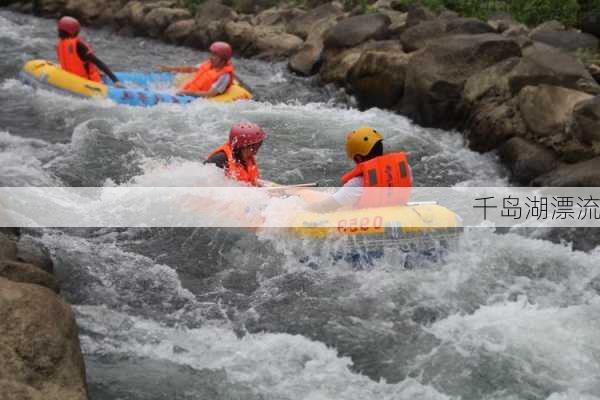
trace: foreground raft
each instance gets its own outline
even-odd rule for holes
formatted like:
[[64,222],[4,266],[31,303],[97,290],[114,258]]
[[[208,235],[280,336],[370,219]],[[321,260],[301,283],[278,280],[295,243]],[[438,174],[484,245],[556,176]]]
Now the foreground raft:
[[[174,89],[182,80],[180,75],[169,73],[147,73],[123,72],[114,74],[129,88],[118,88],[105,83],[98,83],[80,77],[64,70],[55,64],[46,60],[33,60],[26,63],[19,74],[20,79],[35,87],[41,87],[80,97],[89,98],[94,97],[112,100],[117,103],[135,106],[151,106],[164,103],[186,104],[198,99],[196,97],[182,96],[166,93],[166,91]],[[224,94],[213,97],[207,100],[218,102],[228,102],[251,99],[253,95],[235,81]],[[157,86],[161,89],[152,89]]]

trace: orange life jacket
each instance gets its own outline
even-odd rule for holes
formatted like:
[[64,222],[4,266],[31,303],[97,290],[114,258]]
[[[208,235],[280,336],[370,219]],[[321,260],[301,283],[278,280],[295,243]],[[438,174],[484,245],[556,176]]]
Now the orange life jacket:
[[219,69],[214,68],[210,60],[201,64],[198,69],[195,76],[183,86],[183,91],[202,92],[209,91],[214,83],[224,74],[230,74],[231,78],[228,88],[233,82],[233,74],[234,70],[231,62],[229,62],[223,67]]
[[245,182],[250,184],[256,187],[260,173],[253,156],[245,166],[239,162],[234,158],[232,149],[228,141],[226,143],[212,152],[209,156],[209,158],[221,152],[225,154],[227,161],[225,172],[227,176],[238,181]]
[[57,56],[62,69],[86,79],[96,82],[101,82],[101,76],[95,64],[88,62],[84,62],[79,56],[77,52],[77,44],[80,43],[87,47],[88,51],[91,52],[91,48],[87,44],[77,37],[73,38],[59,39],[56,49]]
[[[343,175],[341,179],[343,184],[346,184],[350,179],[362,176],[363,180],[363,187],[368,188],[386,188],[412,187],[412,175],[406,154],[403,152],[397,152],[380,156],[365,162],[359,164],[351,171]],[[366,189],[357,204],[355,208],[368,208],[393,206],[406,204],[410,196],[410,190],[391,190],[376,189],[370,190]]]

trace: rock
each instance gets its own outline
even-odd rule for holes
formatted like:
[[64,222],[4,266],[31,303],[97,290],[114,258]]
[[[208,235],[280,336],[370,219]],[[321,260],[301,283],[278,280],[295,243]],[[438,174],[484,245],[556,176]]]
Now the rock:
[[53,262],[48,249],[41,244],[35,241],[29,236],[22,236],[17,243],[17,260],[22,262],[31,264],[41,269],[50,274],[53,274]]
[[446,32],[449,34],[474,34],[495,33],[495,30],[488,24],[482,21],[475,18],[453,18],[448,21],[446,27]]
[[544,43],[550,46],[566,51],[575,51],[579,49],[597,50],[599,41],[597,38],[589,34],[572,31],[555,31],[541,30],[543,31],[532,32],[529,36],[532,40]]
[[519,137],[513,137],[501,146],[499,150],[499,154],[502,160],[510,169],[514,179],[519,183],[525,185],[532,181],[535,178],[551,171],[558,166],[559,162],[558,158],[553,151],[545,147]]
[[85,369],[78,336],[78,329],[71,309],[51,291],[40,286],[13,282],[0,278],[0,359],[1,383],[3,398],[13,399],[56,400],[87,400],[87,390],[85,378]]
[[586,92],[592,94],[600,93],[600,88],[583,65],[570,55],[548,46],[536,44],[523,49],[524,56],[511,72],[508,77],[509,85],[513,94],[517,94],[524,86],[533,86],[544,84],[569,88]]
[[563,187],[595,187],[600,186],[600,157],[574,164],[563,165],[550,172],[539,177],[533,181],[533,185],[538,186]]
[[457,12],[449,10],[446,9],[441,12],[438,18],[448,20],[458,18],[460,18],[460,16]]
[[600,38],[600,10],[593,10],[595,11],[586,12],[581,15],[580,20],[580,25],[582,32],[594,35]]
[[[213,21],[203,26],[203,30],[199,28],[196,21],[196,28],[184,42],[185,45],[202,49],[207,49],[214,41],[228,41],[229,39],[225,30],[225,23],[221,21]],[[238,48],[234,45],[234,49]]]
[[0,260],[15,260],[17,256],[17,247],[16,242],[14,239],[3,233],[0,233]]
[[423,48],[430,43],[443,37],[460,34],[476,34],[493,33],[494,29],[489,25],[476,19],[468,18],[454,18],[456,19],[446,20],[439,19],[423,22],[417,25],[407,29],[403,32],[400,39],[406,52],[414,51]]
[[411,58],[407,71],[404,100],[401,111],[417,122],[426,126],[453,128],[464,119],[464,106],[462,96],[463,87],[467,79],[478,72],[510,57],[519,57],[521,53],[519,46],[513,41],[496,34],[483,34],[479,35],[458,35],[446,37],[435,42],[416,54]]
[[395,51],[368,50],[362,53],[360,57],[350,70],[347,77],[348,85],[357,98],[362,107],[371,107],[390,108],[399,103],[402,98],[407,67],[410,57],[399,49]]
[[237,14],[233,9],[222,4],[217,0],[205,0],[197,9],[195,17],[198,27],[202,28],[212,22],[219,22],[224,23],[233,20],[233,21],[237,20]]
[[50,17],[57,17],[61,16],[66,4],[66,0],[35,0],[32,5],[32,10],[35,15]]
[[552,21],[547,21],[539,25],[531,31],[531,35],[536,34],[540,32],[549,31],[565,31],[566,27],[561,22],[554,20],[550,20]]
[[586,68],[594,80],[598,83],[600,83],[600,65],[594,64],[587,66],[587,68]]
[[272,5],[272,0],[237,0],[235,4],[237,11],[241,13],[250,14],[259,12],[268,8]]
[[58,293],[59,287],[55,277],[39,268],[33,265],[16,261],[4,260],[0,260],[0,277],[8,279],[17,282],[27,283],[39,285],[46,287]]
[[172,23],[165,31],[163,35],[168,42],[176,44],[183,44],[186,40],[193,32],[197,27],[194,19],[185,19]]
[[362,50],[361,48],[350,48],[340,52],[330,50],[324,53],[324,60],[320,70],[320,78],[323,83],[335,83],[343,85],[345,82],[348,73],[361,56]]
[[323,48],[322,43],[321,45],[309,43],[304,43],[300,49],[290,59],[288,63],[288,68],[295,73],[305,76],[309,76],[315,74],[320,66],[321,59],[321,55]]
[[564,138],[566,126],[569,121],[575,105],[592,97],[591,95],[575,90],[542,84],[538,86],[528,86],[522,89],[518,95],[520,112],[528,128],[536,137],[545,141],[556,141]]
[[291,70],[301,75],[307,76],[316,73],[320,67],[322,54],[324,46],[323,42],[325,33],[338,22],[336,18],[329,18],[327,19],[322,19],[313,26],[313,29],[302,46],[297,53],[292,56],[289,61],[288,66]]
[[251,56],[259,54],[264,56],[281,57],[285,57],[290,55],[299,50],[303,43],[301,39],[293,35],[285,33],[281,29],[271,26],[253,26],[246,22],[237,22],[231,21],[225,24],[225,33],[230,43],[234,43],[240,50],[241,54],[245,56]]
[[479,72],[470,77],[465,84],[463,96],[469,104],[474,105],[482,98],[488,96],[500,97],[506,99],[512,97],[507,77],[520,61],[520,58],[515,57],[511,57]]
[[393,10],[402,12],[406,12],[408,11],[408,7],[405,1],[406,0],[392,0],[390,3],[390,8]]
[[400,35],[400,41],[402,44],[405,51],[410,52],[423,48],[430,42],[438,39],[446,35],[446,22],[441,20],[437,20],[426,21],[414,26],[408,28]]
[[513,16],[510,13],[502,11],[498,11],[500,12],[496,12],[489,17],[488,21],[515,21]]
[[469,110],[470,116],[465,134],[469,148],[475,151],[484,152],[492,151],[500,145],[511,138],[517,136],[525,136],[527,133],[527,128],[517,109],[516,100],[512,99],[507,101],[498,100],[493,98],[486,98],[479,102]]
[[258,31],[256,38],[256,45],[260,55],[264,57],[286,58],[295,53],[300,49],[303,44],[303,40],[294,35],[274,30],[262,29]]
[[523,24],[517,23],[513,23],[505,24],[501,22],[498,29],[505,36],[511,38],[516,38],[522,36],[527,36],[529,33],[529,29]]
[[98,0],[91,0],[87,1],[75,0],[67,0],[64,9],[64,14],[72,16],[78,19],[82,24],[89,25],[99,17],[107,7],[106,1]]
[[274,7],[263,11],[257,15],[254,19],[254,25],[270,25],[287,24],[295,19],[300,18],[306,14],[306,11],[301,10],[296,8],[280,8]]
[[126,27],[130,29],[135,33],[138,32],[143,32],[145,27],[144,22],[145,15],[151,8],[146,4],[145,4],[140,1],[133,1],[126,4],[124,8],[119,11],[115,16],[115,21],[118,26]]
[[391,37],[395,35],[399,35],[406,29],[407,13],[404,13],[397,11],[389,9],[382,9],[378,12],[390,18],[391,23],[388,27],[388,31],[390,36]]
[[160,34],[172,24],[178,21],[187,19],[189,20],[192,16],[189,11],[183,9],[171,8],[155,8],[148,13],[144,18],[145,30],[152,37],[159,37]]
[[326,48],[345,48],[355,46],[372,39],[377,40],[384,39],[388,33],[388,27],[391,22],[390,18],[383,14],[378,13],[374,14],[366,14],[348,18],[341,21],[331,28],[325,37],[324,44]]
[[342,18],[345,14],[343,8],[338,3],[334,2],[332,3],[327,3],[320,6],[309,11],[301,17],[291,21],[287,28],[287,32],[295,35],[303,39],[307,39],[313,28],[320,21],[327,19],[335,19]]
[[[406,7],[407,16],[407,20],[406,25],[409,28],[417,25],[425,21],[428,21],[436,19],[436,15],[432,11],[425,7],[418,5],[410,5]],[[399,11],[404,11],[403,9]]]
[[573,122],[572,131],[574,136],[580,141],[585,144],[590,145],[600,146],[600,97],[598,96],[591,99],[583,101],[576,105],[573,111]]
[[372,6],[375,10],[379,11],[384,10],[391,10],[392,8],[392,4],[393,0],[377,0]]

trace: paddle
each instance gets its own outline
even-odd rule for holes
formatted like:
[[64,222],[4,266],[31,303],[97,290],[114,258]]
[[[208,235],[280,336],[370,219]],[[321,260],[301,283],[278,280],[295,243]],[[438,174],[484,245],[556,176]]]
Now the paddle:
[[248,91],[248,92],[253,93],[253,91],[248,84],[243,81],[238,75],[234,73],[233,76],[233,77],[242,87]]
[[263,187],[263,189],[270,190],[284,190],[296,188],[309,187],[316,187],[318,186],[318,182],[313,182],[309,183],[305,183],[289,185]]

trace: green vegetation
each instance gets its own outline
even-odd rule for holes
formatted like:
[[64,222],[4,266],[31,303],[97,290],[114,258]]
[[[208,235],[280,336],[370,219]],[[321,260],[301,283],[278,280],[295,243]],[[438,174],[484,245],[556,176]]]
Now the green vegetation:
[[576,51],[575,56],[582,64],[588,66],[593,64],[600,65],[600,52],[595,50],[587,49],[580,49]]
[[[419,3],[435,11],[441,10],[445,8],[455,11],[464,16],[480,18],[486,20],[492,15],[498,12],[508,12],[518,21],[530,26],[534,26],[549,20],[557,20],[568,26],[576,26],[580,13],[596,9],[600,14],[600,0],[400,0],[407,5]],[[352,10],[358,7],[363,12],[371,12],[373,0],[340,0],[347,10]],[[298,6],[304,6],[308,0],[261,0],[261,4],[265,6],[272,6],[286,4],[292,4]],[[238,10],[243,9],[248,0],[223,0],[224,3]],[[204,0],[182,0],[183,4],[194,12]]]
[[404,0],[405,5],[419,3],[438,11],[443,8],[453,10],[464,16],[475,17],[485,20],[495,13],[500,12],[508,12],[518,21],[530,26],[534,26],[549,20],[557,20],[568,26],[577,26],[579,14],[584,11],[595,10],[600,10],[600,0]]

